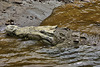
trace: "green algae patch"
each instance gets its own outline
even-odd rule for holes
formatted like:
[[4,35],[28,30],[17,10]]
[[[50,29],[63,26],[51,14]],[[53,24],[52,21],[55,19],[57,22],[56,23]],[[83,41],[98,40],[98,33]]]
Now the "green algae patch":
[[49,25],[53,26],[54,25],[58,25],[58,27],[67,27],[73,30],[79,31],[92,34],[100,34],[100,2],[99,0],[97,1],[93,1],[89,3],[83,2],[76,2],[73,4],[68,4],[60,6],[54,9],[51,15],[47,18],[41,23],[42,27],[44,24],[44,26]]

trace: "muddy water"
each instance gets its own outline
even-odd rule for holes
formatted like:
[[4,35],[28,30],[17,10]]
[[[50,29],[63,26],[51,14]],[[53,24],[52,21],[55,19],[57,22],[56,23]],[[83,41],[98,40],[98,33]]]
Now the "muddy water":
[[[53,46],[48,45],[44,45],[33,40],[27,40],[14,37],[10,37],[6,36],[5,32],[2,30],[5,28],[1,28],[2,31],[0,31],[0,67],[73,67],[71,66],[76,67],[74,66],[81,67],[100,67],[100,46],[92,46],[82,45],[75,47],[68,47],[70,48],[65,47],[57,48],[59,47],[50,48]],[[70,7],[63,6],[56,8],[56,9],[53,14],[54,14],[53,16],[51,15],[48,19],[43,22],[43,25],[57,25],[62,27],[63,26],[69,27],[76,30],[79,30],[90,33],[90,30],[93,30],[92,33],[99,33],[99,23],[100,19],[98,18],[100,15],[99,16],[100,11],[99,9],[100,3],[98,2],[95,3],[91,4],[92,3],[86,4],[88,3],[83,3],[83,6],[81,5],[67,5]],[[89,6],[89,8],[85,7],[84,6],[85,5]],[[68,9],[70,11],[65,11]],[[73,11],[74,13],[76,15],[73,15]],[[89,20],[92,18],[94,20]],[[77,8],[73,10],[75,11],[72,10],[74,8]],[[75,6],[76,7],[73,7],[71,6]],[[69,22],[70,20],[70,23],[66,23]],[[73,8],[71,9],[70,8],[72,7]],[[83,10],[86,9],[85,11]],[[78,13],[81,12],[83,13]],[[81,8],[82,7],[84,8]],[[52,19],[49,19],[50,18]],[[75,19],[72,19],[73,18]],[[83,19],[85,20],[82,20]],[[79,21],[80,20],[82,21]],[[74,21],[76,22],[73,22]]]
[[58,61],[54,59],[49,57],[49,56],[42,55],[35,52],[37,50],[39,50],[43,48],[45,48],[48,46],[44,46],[42,45],[37,43],[37,41],[28,40],[24,40],[16,38],[6,36],[4,32],[3,34],[1,31],[0,36],[0,67],[4,66],[7,67],[8,66],[9,67],[20,66],[18,67],[22,66],[25,67],[23,66],[27,67],[29,65],[33,65],[33,66],[38,64],[39,67],[39,65],[48,66],[50,64],[54,64],[54,62]]
[[18,38],[12,37],[10,37],[6,36],[5,32],[1,31],[0,34],[0,67],[67,67],[65,66],[70,67],[74,66],[79,67],[99,67],[100,65],[100,46],[87,46],[85,45],[77,47],[72,47],[66,48],[68,47],[59,48],[61,47],[57,48],[58,47],[51,48],[52,46],[40,44],[36,41],[32,40],[26,40]]
[[97,0],[93,1],[91,2],[93,3],[79,2],[80,1],[73,3],[75,4],[69,4],[63,5],[54,9],[53,13],[46,19],[43,21],[41,25],[58,25],[60,27],[67,27],[74,30],[81,31],[86,33],[99,34],[100,32],[100,17],[99,19],[100,15],[100,2],[99,0],[95,1]]

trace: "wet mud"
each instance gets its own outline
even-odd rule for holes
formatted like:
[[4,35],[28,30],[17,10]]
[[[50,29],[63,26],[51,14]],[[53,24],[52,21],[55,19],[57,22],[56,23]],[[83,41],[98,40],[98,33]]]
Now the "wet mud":
[[32,0],[33,1],[27,0],[28,1],[24,0],[25,1],[21,0],[6,0],[8,1],[4,0],[5,1],[1,0],[0,1],[0,26],[11,25],[26,26],[36,26],[40,25],[40,24],[45,18],[49,16],[54,8],[61,5],[62,4],[63,4],[62,2],[54,1],[50,1],[40,2]]

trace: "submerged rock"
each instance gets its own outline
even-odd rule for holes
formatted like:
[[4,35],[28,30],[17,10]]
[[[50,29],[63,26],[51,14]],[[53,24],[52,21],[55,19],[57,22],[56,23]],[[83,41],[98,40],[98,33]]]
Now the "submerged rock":
[[6,31],[8,35],[13,35],[24,38],[28,39],[42,41],[40,42],[52,45],[57,45],[57,47],[64,45],[62,46],[64,47],[68,46],[72,46],[75,45],[73,46],[84,45],[99,45],[100,43],[100,36],[98,35],[88,35],[88,34],[76,31],[74,31],[68,28],[59,28],[56,26],[34,26],[20,27],[13,25],[9,25],[6,27]]
[[100,15],[100,9],[99,11],[100,7],[100,0],[91,0],[91,2],[79,2],[79,1],[72,4],[68,4],[60,6],[54,9],[52,14],[46,19],[41,23],[41,26],[52,25],[50,26],[57,25],[59,26],[57,27],[67,27],[73,30],[79,31],[91,34],[100,34],[100,17],[99,19]]

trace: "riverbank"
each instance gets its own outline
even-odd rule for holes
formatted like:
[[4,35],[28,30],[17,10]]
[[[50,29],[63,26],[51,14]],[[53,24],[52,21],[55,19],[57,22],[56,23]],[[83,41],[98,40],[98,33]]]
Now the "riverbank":
[[40,2],[31,0],[25,1],[27,0],[21,1],[23,0],[3,0],[5,1],[0,1],[0,27],[3,26],[10,25],[11,23],[11,25],[26,26],[36,26],[40,25],[41,22],[52,13],[52,10],[56,7],[60,6],[61,5],[65,3],[57,1],[53,0],[55,1],[50,0],[52,1],[48,1]]

